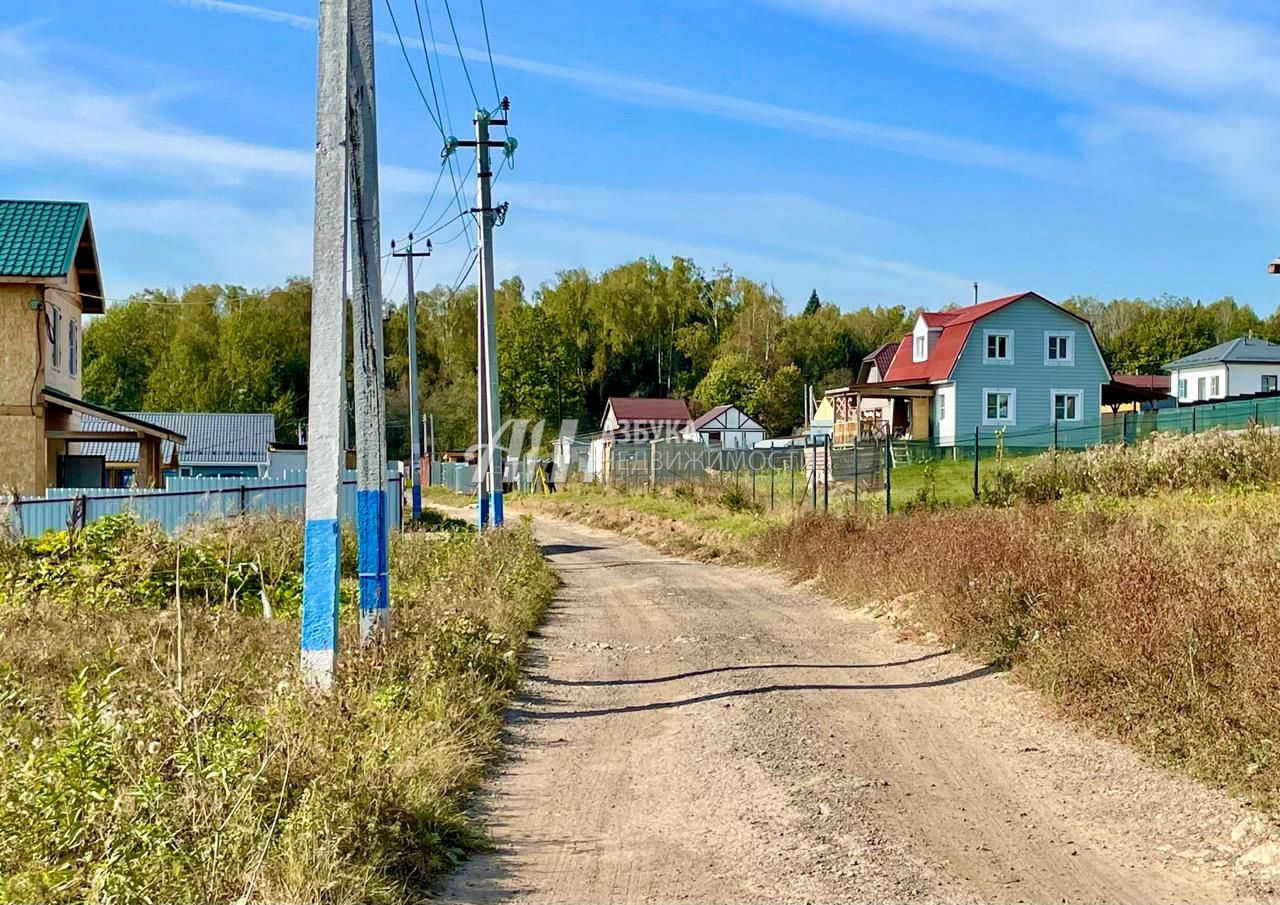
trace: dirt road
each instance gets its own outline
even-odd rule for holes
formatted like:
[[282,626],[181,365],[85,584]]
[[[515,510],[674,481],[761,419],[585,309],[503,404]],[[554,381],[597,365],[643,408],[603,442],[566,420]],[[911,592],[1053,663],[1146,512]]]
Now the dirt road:
[[1224,796],[1144,764],[1128,751],[1049,717],[1038,697],[961,658],[899,641],[877,621],[759,571],[706,565],[671,558],[607,532],[541,520],[537,532],[565,584],[532,651],[532,679],[511,716],[509,759],[479,804],[496,849],[467,863],[440,894],[449,902],[1183,902],[1268,900],[1280,847],[1269,841],[1272,829]]

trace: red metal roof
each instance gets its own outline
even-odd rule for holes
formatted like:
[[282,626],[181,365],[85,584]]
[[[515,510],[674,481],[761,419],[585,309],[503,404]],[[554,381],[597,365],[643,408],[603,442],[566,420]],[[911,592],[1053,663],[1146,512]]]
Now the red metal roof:
[[711,409],[693,422],[691,427],[696,430],[700,429],[713,420],[734,407],[729,404],[722,404]]
[[[901,342],[885,377],[886,381],[897,381],[925,379],[942,381],[949,379],[957,359],[964,346],[973,323],[1018,300],[1033,297],[1051,305],[1055,304],[1033,292],[1024,292],[995,299],[947,312],[923,312],[922,316],[929,327],[941,326],[942,330],[927,360],[920,362],[913,361],[912,334],[907,334]],[[1067,311],[1072,316],[1088,324],[1087,320]]]
[[[863,363],[874,363],[882,381],[885,377],[899,346],[899,340],[885,343],[863,358]],[[861,368],[859,378],[862,379]]]
[[618,422],[677,422],[683,426],[692,419],[685,401],[679,399],[658,398],[610,397],[607,402]]

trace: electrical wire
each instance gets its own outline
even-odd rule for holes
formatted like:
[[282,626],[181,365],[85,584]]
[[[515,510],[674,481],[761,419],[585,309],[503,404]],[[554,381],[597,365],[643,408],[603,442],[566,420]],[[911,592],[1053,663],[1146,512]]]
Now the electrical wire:
[[[496,110],[501,110],[503,96],[498,84],[487,22],[484,0],[479,0],[479,4],[487,54],[497,105]],[[505,135],[509,136],[506,124],[503,128]]]
[[[417,0],[412,0],[423,50],[424,60],[426,64],[432,91],[433,100],[435,104],[437,124],[442,124],[444,119],[441,115],[440,99],[436,90],[435,79],[432,73],[431,56],[428,48],[426,36],[423,30],[423,25],[421,11]],[[441,126],[440,131],[442,140],[448,141],[444,130]],[[443,71],[441,71],[441,91],[443,91]]]
[[454,39],[458,54],[459,59],[471,93],[477,109],[482,108],[476,93],[462,49],[450,7],[449,0],[443,0],[450,26]]
[[[385,4],[391,19],[397,40],[399,44],[404,59],[418,92],[429,115],[443,137],[444,131],[442,124],[427,98],[414,67],[409,57],[408,51],[403,39],[392,7],[391,0],[385,0]],[[415,1],[415,12],[417,7]]]

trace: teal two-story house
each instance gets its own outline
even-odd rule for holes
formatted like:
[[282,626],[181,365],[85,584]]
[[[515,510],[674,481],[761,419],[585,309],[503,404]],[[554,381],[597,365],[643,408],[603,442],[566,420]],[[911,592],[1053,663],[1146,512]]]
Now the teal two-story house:
[[[1089,321],[1033,292],[1025,292],[945,312],[921,312],[911,332],[902,338],[885,373],[876,382],[859,384],[828,393],[835,396],[836,440],[868,431],[921,440],[928,439],[941,446],[972,444],[976,430],[985,445],[1001,429],[1007,446],[1026,446],[1079,445],[1098,442],[1104,391],[1112,380]],[[838,426],[852,422],[853,431]]]

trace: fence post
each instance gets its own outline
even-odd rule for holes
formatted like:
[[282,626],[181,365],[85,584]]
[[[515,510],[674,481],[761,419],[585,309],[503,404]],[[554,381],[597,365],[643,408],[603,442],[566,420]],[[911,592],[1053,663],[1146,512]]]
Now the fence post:
[[788,459],[790,478],[789,504],[794,510],[795,502],[795,473],[794,448],[789,451]]
[[1192,411],[1192,432],[1194,435],[1197,431],[1196,424],[1196,417],[1197,411],[1193,406]]
[[[813,443],[808,446],[812,451],[812,468],[810,469],[812,477],[812,509],[816,513],[817,505],[817,444]],[[806,465],[808,465],[809,456],[806,456]]]
[[242,483],[239,488],[239,510],[240,514],[244,514],[246,509],[246,486]]
[[891,443],[887,432],[884,441],[884,463],[885,507],[886,515],[891,514]]
[[831,437],[827,436],[824,442],[824,482],[823,495],[824,513],[829,512],[829,501],[830,467]]
[[857,434],[855,434],[853,447],[854,451],[854,477],[853,481],[854,485],[854,495],[855,505],[859,502],[859,470],[860,466],[859,459],[859,447]]
[[1128,446],[1128,438],[1127,421],[1128,412],[1126,411],[1121,413],[1122,415],[1122,429],[1121,436],[1122,446]]
[[1052,448],[1055,453],[1058,449],[1059,439],[1059,427],[1056,415],[1053,421],[1053,444]]
[[772,457],[770,455],[769,463],[770,485],[770,512],[775,508],[775,483],[776,471]]
[[973,471],[973,492],[975,501],[980,499],[980,426],[975,426],[974,470]]
[[751,481],[751,498],[753,503],[755,503],[757,494],[756,485],[756,476],[753,463],[750,456],[746,456],[746,461],[748,473]]

